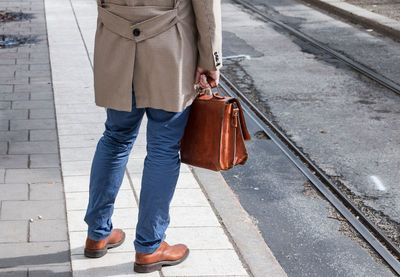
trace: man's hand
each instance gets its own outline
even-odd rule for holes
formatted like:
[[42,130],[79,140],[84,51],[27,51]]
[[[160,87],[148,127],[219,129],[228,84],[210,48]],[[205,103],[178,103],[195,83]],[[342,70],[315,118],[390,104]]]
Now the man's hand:
[[200,67],[197,67],[195,78],[195,84],[197,84],[203,89],[211,87],[207,81],[207,76],[211,77],[215,82],[217,86],[219,82],[219,77],[220,75],[219,70],[213,71],[206,70]]

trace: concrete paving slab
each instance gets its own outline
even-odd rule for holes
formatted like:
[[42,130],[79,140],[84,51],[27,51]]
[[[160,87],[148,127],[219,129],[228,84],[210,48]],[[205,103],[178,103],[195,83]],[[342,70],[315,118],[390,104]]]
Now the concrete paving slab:
[[59,168],[60,166],[59,157],[58,153],[56,154],[31,154],[30,157],[30,168],[45,168],[54,167]]
[[231,243],[225,233],[224,229],[220,226],[216,226],[208,227],[201,226],[199,227],[169,227],[166,232],[167,239],[170,244],[183,243],[187,245],[189,249],[197,250],[208,249],[234,249]]
[[74,192],[85,191],[89,191],[89,184],[90,176],[88,175],[86,176],[66,176],[62,179],[64,179],[64,188],[65,192]]
[[71,275],[71,267],[68,263],[68,265],[55,266],[51,265],[52,266],[40,266],[30,267],[29,270],[29,277],[55,277],[53,276],[62,277],[70,277]]
[[[64,188],[65,192],[74,192],[85,191],[89,191],[89,182],[90,178],[89,174],[84,176],[66,176],[63,178],[64,182]],[[126,176],[125,176],[122,182],[120,190],[131,190],[130,185],[128,180]]]
[[96,149],[92,147],[76,147],[72,148],[65,148],[62,152],[61,160],[62,162],[73,161],[91,161],[93,158]]
[[11,101],[0,101],[0,109],[10,109],[11,105]]
[[[57,200],[39,200],[41,201],[33,200],[17,201],[7,200],[3,200],[2,203],[2,207],[0,215],[1,219],[8,220],[24,220],[35,219],[39,216],[41,216],[45,219],[65,219],[65,209],[61,206],[57,204],[61,201]],[[51,207],[51,209],[48,208]]]
[[136,145],[135,143],[134,147],[131,152],[129,159],[144,159],[147,154],[146,146],[144,145]]
[[[27,119],[28,117],[28,110],[26,109],[24,110],[0,110],[0,119]],[[3,97],[4,94],[0,94],[0,97],[2,97]],[[0,98],[2,101],[6,99],[2,99]],[[2,92],[0,89],[0,93]],[[20,94],[15,94],[18,95]],[[13,94],[14,96],[14,93]]]
[[33,141],[53,141],[57,140],[57,135],[56,130],[30,130],[30,140]]
[[135,258],[135,252],[130,252],[126,253],[108,253],[107,258],[105,257],[97,259],[88,259],[81,255],[72,255],[72,266],[75,277],[117,276],[126,277],[131,276],[138,275],[146,277],[160,277],[159,272],[155,272],[143,274],[133,273],[133,262]]
[[28,269],[17,269],[19,270],[11,269],[0,269],[1,276],[6,277],[26,277],[28,274]]
[[170,212],[171,221],[170,224],[171,227],[182,227],[186,226],[190,227],[201,226],[221,226],[214,214],[212,209],[208,206],[209,207],[171,207]]
[[7,154],[8,150],[8,144],[5,140],[4,142],[0,142],[0,154]]
[[63,187],[61,183],[35,183],[29,185],[29,199],[32,200],[49,200],[64,199],[64,196]]
[[27,141],[28,139],[28,130],[20,130],[16,131],[0,131],[0,141],[4,142],[9,141]]
[[142,159],[129,159],[128,162],[127,166],[127,170],[130,175],[135,174],[140,174],[143,172],[144,164],[144,160]]
[[106,119],[106,115],[105,111],[101,112],[100,110],[96,110],[95,112],[91,113],[71,113],[63,115],[57,122],[59,124],[83,123],[100,123],[104,124],[104,123]]
[[89,105],[80,103],[74,104],[65,103],[63,104],[59,103],[59,105],[57,105],[57,114],[73,114],[80,113],[78,114],[93,113],[104,113],[105,111],[103,107],[101,107],[94,105]]
[[[64,103],[68,101],[68,103],[72,104],[75,103],[85,103],[92,104],[94,101],[94,97],[93,95],[79,94],[68,94],[62,95],[63,94],[55,96],[55,101],[56,105],[59,103]],[[84,81],[87,82],[87,81],[88,80]]]
[[19,101],[13,101],[13,109],[50,109],[54,108],[53,104],[54,105],[52,100],[23,100]]
[[51,242],[10,243],[2,244],[2,250],[0,253],[0,268],[8,267],[9,268],[15,267],[17,269],[21,269],[38,265],[42,266],[65,265],[69,265],[70,258],[69,255],[69,247],[67,242],[56,242]]
[[[55,117],[55,113],[54,109],[34,109],[30,110],[30,118],[33,119],[54,119]],[[45,128],[40,128],[43,129]]]
[[[55,120],[53,119],[13,119],[15,120],[10,120],[10,130],[35,130],[39,129],[43,130],[48,129],[55,129]],[[47,110],[37,110],[40,111],[49,111]],[[54,113],[54,110],[50,112]]]
[[27,184],[21,184],[15,183],[17,184],[0,184],[0,200],[28,200],[29,193],[28,186]]
[[[188,169],[181,166],[181,170],[180,173],[176,187],[176,189],[186,189],[184,188],[193,189],[200,188],[199,185],[194,177],[192,173],[185,171]],[[132,182],[132,184],[136,192],[140,192],[142,174],[140,173],[130,173],[130,178]]]
[[44,169],[6,169],[5,183],[26,183],[49,182],[61,182],[60,169],[56,168],[48,168]]
[[234,250],[212,250],[208,249],[206,250],[192,250],[185,262],[172,267],[164,267],[163,272],[164,276],[216,276],[220,275],[243,276],[248,276],[247,272],[242,266]]
[[25,220],[18,221],[14,220],[6,221],[8,220],[1,220],[0,223],[0,230],[2,230],[0,233],[0,243],[21,242],[27,242],[28,236],[28,228],[29,223]]
[[2,93],[1,95],[0,93],[0,101],[5,101],[22,100],[28,100],[29,98],[29,93],[22,93],[16,94],[12,93],[6,94]]
[[171,206],[178,207],[192,207],[190,206],[197,207],[208,207],[209,205],[207,199],[204,195],[204,194],[200,188],[195,188],[197,189],[188,188],[190,189],[176,189],[174,193],[174,196],[171,202]]
[[68,162],[64,161],[66,162],[62,162],[62,168],[63,176],[71,176],[84,175],[88,175],[90,174],[91,166],[91,161],[74,161]]
[[85,210],[67,210],[68,228],[68,232],[83,231],[87,231],[87,226],[85,222],[84,223]]
[[[8,130],[9,126],[9,121],[4,119],[3,119],[1,120],[0,121],[0,130]],[[9,107],[9,105],[5,105],[0,102],[0,109],[8,109]]]
[[104,130],[104,124],[82,123],[73,123],[71,124],[67,124],[59,125],[58,128],[58,132],[60,136],[78,134],[76,135],[95,134],[101,134]]
[[5,180],[5,169],[2,169],[1,167],[0,172],[0,184],[4,184]]
[[[119,226],[116,228],[136,228],[138,209],[136,208],[115,208],[113,213],[112,220],[114,226]],[[86,208],[85,210],[68,210],[67,212],[68,222],[68,226],[69,232],[78,231],[87,231],[87,224],[83,220],[86,212]]]
[[[88,202],[89,194],[88,190],[85,192],[74,192],[66,193],[67,206],[67,210],[86,210]],[[131,190],[120,190],[117,196],[114,207],[117,208],[135,208],[137,207],[135,198]]]
[[29,242],[39,242],[60,241],[68,241],[68,236],[67,227],[64,220],[38,220],[37,217],[34,222],[29,224],[30,231],[29,234]]
[[81,134],[63,135],[59,137],[60,148],[84,147],[92,147],[96,146],[101,135],[101,134],[96,133],[98,134]]
[[9,149],[9,154],[30,154],[51,153],[58,153],[58,150],[56,142],[50,141],[44,141],[46,142],[40,141],[26,141],[21,142],[17,141],[18,142],[10,142]]
[[[51,85],[47,84],[36,84],[34,85],[31,84],[27,85],[15,85],[14,88],[14,92],[29,92],[33,93],[38,92],[51,92],[52,94],[52,89]],[[42,66],[46,66],[48,71],[50,69],[49,67],[49,63],[45,63],[47,64],[35,65],[30,65],[31,71],[34,66],[38,67],[37,70],[47,70]],[[28,70],[28,66],[19,66],[21,65],[17,66],[17,69],[24,70]],[[32,52],[35,46],[31,45],[31,48],[27,48],[26,51],[31,52]],[[43,49],[45,50],[37,50],[40,51],[48,51],[48,49]],[[24,48],[20,48],[19,51],[23,51]]]
[[33,100],[53,100],[53,93],[51,92],[44,91],[42,92],[35,92],[30,94],[30,99]]
[[0,155],[0,163],[3,168],[27,168],[28,166],[28,155]]

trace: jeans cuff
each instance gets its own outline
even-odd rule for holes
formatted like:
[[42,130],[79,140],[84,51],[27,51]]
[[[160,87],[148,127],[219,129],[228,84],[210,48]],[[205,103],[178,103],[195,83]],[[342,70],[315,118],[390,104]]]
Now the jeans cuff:
[[146,247],[140,246],[135,243],[135,251],[139,253],[152,253],[156,251],[159,247],[161,244],[161,243],[151,247]]
[[113,230],[112,228],[110,232],[110,233],[105,235],[101,235],[97,234],[94,232],[88,230],[88,234],[87,234],[89,238],[95,241],[101,241],[105,239],[110,235]]
[[163,238],[160,243],[155,244],[157,245],[149,246],[143,246],[136,242],[136,239],[134,242],[135,251],[139,253],[152,253],[156,251],[160,246],[165,239],[166,237],[165,233],[163,237]]

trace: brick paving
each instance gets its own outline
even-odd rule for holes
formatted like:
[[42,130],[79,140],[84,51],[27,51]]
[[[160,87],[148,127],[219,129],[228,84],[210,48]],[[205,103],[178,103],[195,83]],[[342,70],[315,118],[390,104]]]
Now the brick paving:
[[64,197],[57,143],[57,135],[49,56],[43,0],[14,0],[12,1],[0,1],[0,10],[15,12],[21,11],[33,15],[30,20],[4,22],[0,24],[0,35],[9,35],[30,36],[35,38],[35,42],[17,47],[0,49],[0,208],[0,276],[71,276],[71,269]]

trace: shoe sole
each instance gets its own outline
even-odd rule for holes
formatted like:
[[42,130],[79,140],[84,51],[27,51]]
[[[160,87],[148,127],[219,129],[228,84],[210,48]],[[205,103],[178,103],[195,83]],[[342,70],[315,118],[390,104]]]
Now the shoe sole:
[[186,259],[189,254],[189,249],[188,249],[183,257],[175,261],[162,261],[150,264],[144,264],[146,265],[138,264],[134,263],[134,271],[138,273],[149,273],[154,271],[161,270],[162,266],[171,266],[176,265],[182,262]]
[[112,244],[108,244],[104,247],[102,249],[98,249],[94,250],[95,249],[89,249],[85,248],[84,251],[84,255],[89,258],[99,258],[103,256],[107,253],[108,249],[115,248],[119,246],[124,242],[125,238],[125,233],[124,233],[122,238],[119,242]]

